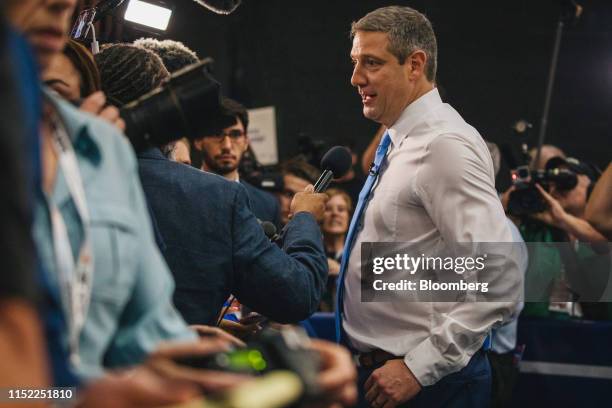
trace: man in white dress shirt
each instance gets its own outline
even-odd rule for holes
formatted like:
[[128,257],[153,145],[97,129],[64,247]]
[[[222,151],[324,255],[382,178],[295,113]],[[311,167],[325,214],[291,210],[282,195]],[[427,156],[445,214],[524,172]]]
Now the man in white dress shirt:
[[436,39],[431,24],[424,15],[408,7],[391,6],[375,10],[352,25],[351,36],[353,40],[351,57],[354,67],[351,82],[362,98],[364,116],[387,127],[390,143],[376,182],[369,196],[362,218],[357,220],[356,234],[340,282],[342,294],[340,306],[342,339],[354,352],[360,364],[360,406],[384,407],[409,406],[489,406],[490,370],[482,345],[493,325],[507,319],[514,307],[514,303],[372,302],[361,302],[361,242],[414,242],[425,248],[450,247],[459,242],[511,242],[512,238],[503,209],[494,188],[493,164],[487,146],[477,131],[450,106],[442,102],[435,86],[437,50]]

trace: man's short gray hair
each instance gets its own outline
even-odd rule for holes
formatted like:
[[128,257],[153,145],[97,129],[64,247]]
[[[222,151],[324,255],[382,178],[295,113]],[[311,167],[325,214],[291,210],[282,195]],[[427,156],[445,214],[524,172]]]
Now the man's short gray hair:
[[425,52],[427,58],[425,70],[426,77],[431,83],[435,81],[437,65],[437,44],[435,35],[431,24],[425,15],[409,7],[401,6],[390,6],[377,9],[369,13],[357,21],[352,23],[351,30],[351,39],[353,39],[357,31],[378,32],[387,33],[389,38],[389,52],[396,56],[400,64],[404,63],[407,57],[416,50],[421,50]]

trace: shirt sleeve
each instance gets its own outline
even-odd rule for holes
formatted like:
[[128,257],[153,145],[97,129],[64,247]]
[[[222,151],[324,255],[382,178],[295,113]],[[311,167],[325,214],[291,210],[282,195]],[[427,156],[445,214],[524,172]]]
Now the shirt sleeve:
[[312,215],[304,212],[295,214],[287,227],[283,237],[283,250],[269,241],[255,217],[247,207],[246,193],[242,185],[235,197],[232,225],[232,233],[234,268],[234,293],[241,302],[250,308],[276,321],[283,323],[295,323],[307,318],[317,310],[324,290],[328,271],[320,230]]
[[196,340],[197,336],[187,325],[175,307],[172,301],[174,282],[170,272],[155,242],[151,221],[134,161],[133,171],[129,175],[130,192],[133,214],[139,227],[136,235],[138,252],[132,255],[137,263],[136,270],[137,275],[130,298],[121,316],[118,330],[111,347],[106,354],[105,365],[113,366],[139,363],[161,343],[167,341],[185,341]]
[[[511,242],[512,238],[503,209],[494,189],[491,159],[486,156],[488,152],[479,146],[478,141],[462,135],[446,134],[439,136],[428,146],[424,161],[416,174],[415,190],[424,207],[439,231],[446,247],[453,253],[462,249],[461,243],[498,242]],[[431,335],[405,356],[404,361],[418,380],[424,386],[432,385],[445,376],[461,369],[467,364],[474,353],[480,349],[486,336],[494,325],[508,319],[516,307],[516,302],[467,301],[458,303],[449,311],[435,311],[440,304],[433,303]],[[491,262],[487,261],[487,268],[517,268],[508,258]],[[518,300],[521,282],[513,282],[511,290],[516,292]]]

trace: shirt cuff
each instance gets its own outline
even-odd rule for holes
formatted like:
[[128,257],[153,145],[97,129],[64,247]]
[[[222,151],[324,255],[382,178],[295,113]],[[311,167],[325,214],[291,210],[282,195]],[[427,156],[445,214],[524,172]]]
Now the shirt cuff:
[[458,371],[467,365],[471,356],[464,352],[457,360],[449,360],[448,356],[444,356],[436,346],[432,343],[431,338],[428,338],[422,342],[415,348],[405,355],[404,362],[420,384],[422,386],[429,386],[434,384],[447,375]]

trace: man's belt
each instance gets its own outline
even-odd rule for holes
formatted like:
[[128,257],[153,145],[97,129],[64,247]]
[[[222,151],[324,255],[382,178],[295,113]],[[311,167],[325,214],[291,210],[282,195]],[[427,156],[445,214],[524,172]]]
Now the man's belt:
[[396,356],[390,353],[379,349],[377,349],[372,351],[359,353],[355,355],[355,359],[359,367],[367,368],[371,368],[377,365],[384,363],[389,360],[396,359],[403,359],[403,356]]

